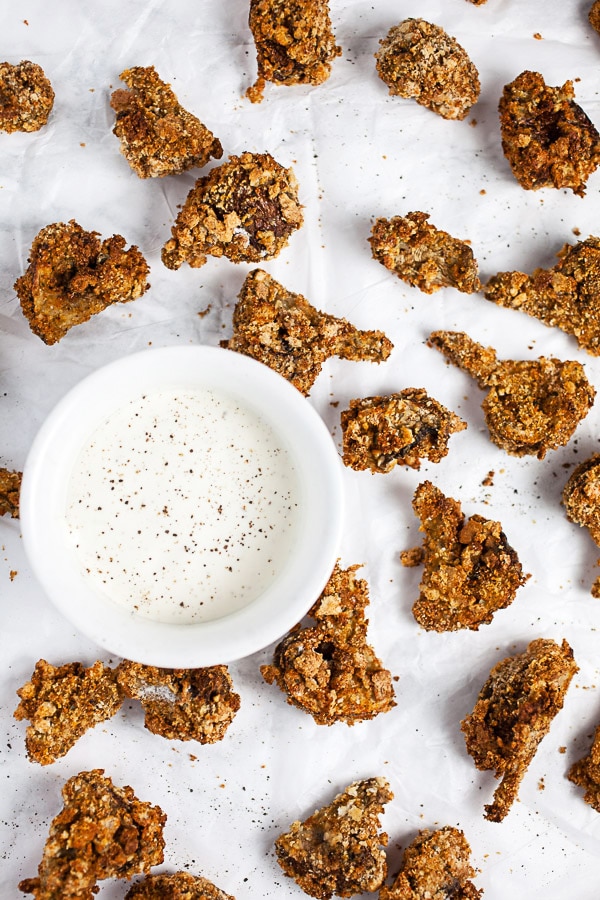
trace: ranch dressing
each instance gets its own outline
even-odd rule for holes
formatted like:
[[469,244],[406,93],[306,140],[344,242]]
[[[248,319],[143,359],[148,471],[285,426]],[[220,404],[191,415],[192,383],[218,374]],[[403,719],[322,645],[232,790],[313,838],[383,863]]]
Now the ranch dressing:
[[246,606],[274,579],[290,552],[295,535],[298,501],[298,480],[287,450],[267,423],[226,394],[210,390],[169,390],[145,395],[115,412],[93,433],[77,458],[68,488],[66,521],[74,552],[80,561],[82,574],[103,594],[134,614],[165,622],[194,623],[218,618]]

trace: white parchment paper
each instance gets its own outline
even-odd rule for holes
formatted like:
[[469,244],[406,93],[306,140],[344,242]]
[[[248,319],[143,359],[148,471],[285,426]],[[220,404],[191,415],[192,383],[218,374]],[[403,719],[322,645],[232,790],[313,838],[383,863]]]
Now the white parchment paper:
[[[491,0],[481,8],[463,0],[331,0],[333,27],[343,51],[326,83],[316,88],[268,86],[261,106],[243,98],[257,71],[245,0],[104,0],[2,2],[1,56],[12,63],[27,58],[43,65],[57,98],[49,124],[37,134],[0,134],[0,465],[22,469],[34,435],[55,402],[87,373],[118,357],[149,346],[217,342],[231,334],[231,313],[248,267],[212,258],[199,270],[168,271],[159,255],[179,206],[199,173],[142,182],[130,169],[113,134],[109,97],[125,67],[152,64],[180,98],[222,141],[226,157],[246,150],[268,152],[297,173],[306,224],[265,270],[318,307],[366,328],[383,328],[396,347],[383,365],[330,360],[309,397],[339,443],[339,413],[351,398],[421,386],[468,421],[468,429],[451,439],[449,455],[438,465],[424,464],[420,472],[398,468],[385,476],[344,471],[347,513],[340,563],[361,563],[370,588],[370,641],[396,677],[396,709],[368,723],[320,727],[261,679],[259,666],[270,659],[272,647],[230,667],[242,707],[222,742],[211,746],[167,741],[144,730],[140,708],[133,704],[80,740],[64,759],[43,768],[25,758],[25,724],[12,719],[17,694],[41,656],[54,664],[111,658],[72,629],[50,605],[24,557],[18,520],[0,519],[0,862],[0,896],[16,899],[19,879],[35,874],[52,817],[62,808],[60,788],[74,773],[97,767],[167,813],[165,864],[158,870],[200,872],[239,900],[304,896],[276,863],[272,842],[295,818],[303,818],[358,777],[387,776],[395,796],[385,812],[390,874],[397,870],[402,850],[421,828],[455,824],[465,831],[486,897],[519,900],[539,894],[551,900],[596,898],[600,863],[600,818],[564,776],[570,765],[587,751],[599,714],[600,603],[589,595],[599,553],[588,534],[567,521],[559,498],[571,467],[598,449],[600,406],[596,404],[568,446],[539,460],[510,458],[489,441],[480,404],[484,396],[473,381],[424,344],[431,330],[462,329],[506,358],[577,358],[600,390],[600,361],[579,350],[573,339],[522,314],[446,289],[430,297],[405,285],[372,259],[367,241],[374,218],[424,210],[436,226],[471,242],[484,281],[499,270],[550,266],[563,243],[598,233],[600,172],[590,177],[585,199],[564,191],[525,192],[515,180],[501,150],[497,106],[503,85],[527,68],[540,72],[552,86],[575,80],[576,100],[600,128],[600,40],[587,23],[588,0]],[[477,632],[442,635],[421,631],[411,615],[422,570],[401,568],[399,552],[421,542],[411,504],[414,488],[427,477],[462,503],[464,512],[498,519],[531,576],[510,607]],[[492,665],[537,637],[567,638],[580,670],[522,785],[519,800],[501,825],[482,818],[496,783],[491,773],[476,772],[459,729]],[[151,290],[135,303],[111,308],[48,348],[29,330],[13,290],[36,233],[47,224],[72,219],[106,237],[118,232],[140,247],[151,265]],[[390,27],[408,16],[427,18],[458,38],[480,70],[481,98],[463,122],[445,121],[411,101],[390,97],[376,73],[373,54]],[[122,898],[127,884],[103,882],[99,898]]]

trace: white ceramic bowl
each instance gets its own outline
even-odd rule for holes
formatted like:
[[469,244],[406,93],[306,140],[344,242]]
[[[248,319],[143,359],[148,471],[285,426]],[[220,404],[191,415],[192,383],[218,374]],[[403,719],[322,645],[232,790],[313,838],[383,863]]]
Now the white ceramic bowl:
[[[225,663],[252,654],[276,640],[303,617],[325,586],[339,554],[343,509],[341,461],[328,430],[312,406],[288,381],[257,361],[236,352],[208,346],[177,346],[144,351],[118,360],[94,372],[69,391],[49,415],[35,439],[24,468],[20,505],[22,532],[27,555],[45,593],[69,621],[88,637],[118,656],[161,667],[186,668]],[[239,407],[260,418],[288,453],[296,473],[296,505],[293,512],[293,541],[269,581],[239,609],[207,620],[186,622],[162,621],[134,612],[89,580],[67,524],[67,505],[75,464],[99,427],[127,405],[134,409],[140,397],[166,391],[213,392],[234,398]]]

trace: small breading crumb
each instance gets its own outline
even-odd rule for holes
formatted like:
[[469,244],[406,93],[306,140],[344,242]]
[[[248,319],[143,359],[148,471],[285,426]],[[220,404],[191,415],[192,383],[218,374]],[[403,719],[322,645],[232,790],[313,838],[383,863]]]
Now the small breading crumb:
[[37,877],[23,880],[19,885],[21,892],[34,894],[35,900],[53,900],[71,898],[91,900],[98,890],[96,882],[110,878],[128,879],[137,874],[149,872],[150,868],[163,862],[164,841],[163,832],[166,816],[159,807],[137,800],[132,787],[116,787],[110,778],[104,777],[102,768],[76,774],[62,788],[64,807],[51,823]]
[[478,266],[470,246],[466,243],[437,228],[428,222],[429,214],[417,211],[389,219],[378,218],[373,226],[369,240],[373,257],[402,280],[426,293],[431,294],[444,287],[452,287],[467,294],[481,290],[481,284],[478,275]]
[[467,426],[463,420],[419,388],[408,388],[384,397],[378,396],[350,400],[348,409],[341,411],[341,422],[343,441],[343,461],[345,465],[357,471],[369,469],[373,472],[385,473],[390,471],[398,464],[419,470],[423,458],[437,464],[448,452],[448,441],[452,434],[464,430]]
[[290,236],[303,224],[302,207],[298,199],[298,184],[292,168],[283,168],[269,153],[261,154],[245,152],[238,156],[233,156],[198,180],[188,195],[171,230],[172,236],[162,248],[161,259],[168,269],[178,269],[185,261],[192,267],[200,267],[206,263],[208,255],[219,257],[225,256],[234,263],[245,262],[255,263],[275,258],[287,244]]
[[113,133],[120,139],[121,151],[139,178],[156,177],[179,174],[194,167],[204,167],[211,157],[220,159],[223,153],[222,144],[201,121],[182,107],[170,85],[162,81],[153,66],[144,67],[138,66],[123,71],[119,78],[127,84],[129,90],[119,89],[111,94],[111,106],[117,112]]
[[22,473],[18,471],[13,471],[0,466],[0,516],[10,514],[12,518],[19,518],[19,512],[20,490],[21,489]]
[[380,48],[375,55],[377,72],[389,89],[390,94],[413,99],[433,112],[447,119],[463,120],[480,95],[480,81],[477,69],[462,46],[441,27],[419,18],[408,18],[390,29],[385,38],[380,41]]
[[600,135],[591,121],[574,99],[573,81],[568,81],[561,87],[549,87],[540,73],[525,70],[516,79],[505,86],[499,104],[499,110],[503,151],[519,184],[526,190],[536,190],[547,187],[572,190],[576,195],[584,196],[587,179],[600,163]]
[[590,9],[589,8],[588,18],[590,23],[592,27],[596,32],[600,34],[600,0],[595,0]]
[[382,331],[361,331],[346,320],[317,310],[303,295],[289,291],[262,269],[254,269],[245,277],[233,314],[233,334],[230,339],[221,341],[221,346],[246,354],[265,364],[288,380],[305,395],[308,395],[325,362],[329,357],[338,356],[345,360],[379,362],[388,358],[393,346]]
[[426,829],[420,832],[408,847],[404,851],[400,870],[391,886],[384,886],[379,893],[379,900],[445,900],[450,897],[454,900],[477,900],[483,893],[469,880],[477,875],[470,861],[471,849],[463,832],[457,828],[446,826],[434,831]]
[[183,870],[172,874],[149,875],[132,886],[125,895],[125,900],[236,900],[233,896],[227,894],[202,876],[195,876]]
[[592,743],[588,753],[572,765],[567,775],[568,779],[577,786],[584,789],[584,801],[600,813],[600,724],[595,731]]
[[112,304],[131,301],[140,297],[149,287],[148,281],[149,267],[137,246],[125,250],[125,238],[118,234],[101,242],[97,232],[87,232],[73,220],[68,223],[49,224],[39,232],[32,243],[26,272],[13,284],[24,314],[28,320],[31,330],[47,344],[55,344],[73,327],[86,321]]
[[194,669],[164,669],[125,660],[118,665],[116,672],[117,681],[126,696],[140,701],[145,713],[145,727],[153,733],[171,740],[196,740],[203,744],[216,742],[222,739],[240,707],[240,696],[233,691],[233,685],[227,666],[223,665]]
[[39,65],[26,59],[15,65],[5,62],[0,63],[0,131],[11,133],[16,132],[35,132],[46,124],[54,103],[54,92],[49,80]]
[[335,797],[330,804],[318,810],[303,822],[295,821],[288,832],[277,838],[275,846],[278,861],[286,875],[294,879],[304,892],[321,900],[329,900],[334,894],[343,897],[378,890],[386,877],[387,866],[384,848],[389,837],[383,832],[379,832],[381,815],[385,804],[394,798],[388,783],[382,776],[355,782]]
[[79,662],[69,663],[56,667],[41,658],[36,664],[30,680],[16,691],[21,701],[13,714],[17,720],[30,720],[25,739],[27,753],[30,760],[46,765],[65,755],[87,730],[115,715],[122,702],[122,691],[116,682],[114,670],[97,660],[89,669]]

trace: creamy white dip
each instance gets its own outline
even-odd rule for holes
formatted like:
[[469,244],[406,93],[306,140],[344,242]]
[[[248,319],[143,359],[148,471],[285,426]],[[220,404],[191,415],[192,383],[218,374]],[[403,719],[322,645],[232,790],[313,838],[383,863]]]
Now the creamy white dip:
[[133,613],[166,622],[193,623],[219,618],[248,604],[272,581],[288,557],[294,540],[298,506],[298,480],[289,453],[271,427],[255,413],[239,406],[233,397],[213,391],[172,390],[147,394],[114,413],[93,433],[76,460],[68,488],[66,520],[73,547],[85,577],[103,594]]

